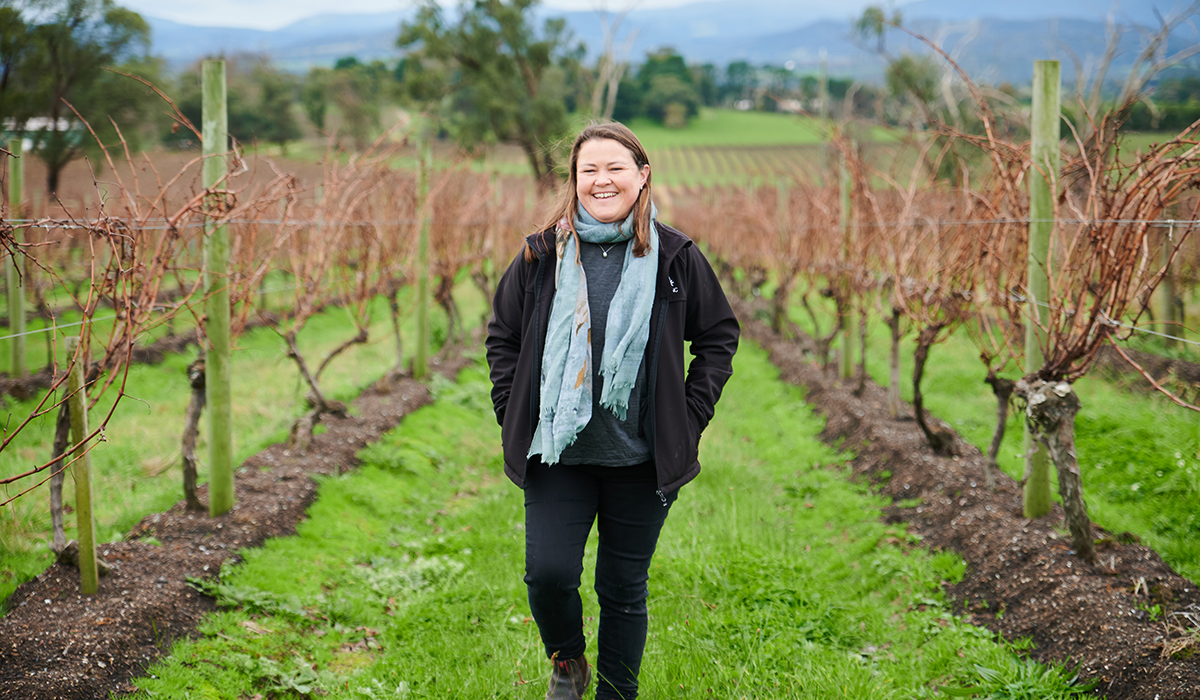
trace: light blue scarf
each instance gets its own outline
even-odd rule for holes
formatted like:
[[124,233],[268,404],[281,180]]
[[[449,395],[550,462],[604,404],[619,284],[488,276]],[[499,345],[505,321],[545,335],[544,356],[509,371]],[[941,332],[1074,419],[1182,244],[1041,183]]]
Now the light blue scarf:
[[[556,227],[556,292],[551,308],[542,360],[539,420],[528,456],[540,454],[545,465],[557,463],[563,450],[572,443],[591,419],[593,402],[592,386],[591,325],[586,276],[579,259],[576,240],[565,217]],[[609,307],[600,372],[603,381],[600,405],[621,419],[625,419],[630,396],[649,337],[649,321],[656,289],[659,243],[656,225],[657,210],[652,204],[649,249],[644,257],[634,257],[633,245],[626,246],[621,279]],[[588,243],[604,244],[630,240],[633,235],[633,211],[624,221],[617,223],[600,223],[581,206],[577,210],[575,228],[580,238]]]

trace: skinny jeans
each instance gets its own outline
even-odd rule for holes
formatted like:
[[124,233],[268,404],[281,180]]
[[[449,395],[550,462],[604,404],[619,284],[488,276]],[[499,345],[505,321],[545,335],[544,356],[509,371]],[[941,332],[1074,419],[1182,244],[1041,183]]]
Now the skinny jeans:
[[659,498],[653,461],[628,467],[545,465],[536,458],[530,461],[524,492],[526,513],[526,581],[531,609],[549,658],[574,659],[586,653],[580,588],[585,544],[595,521],[600,535],[594,583],[600,607],[597,657],[595,667],[597,682],[596,700],[633,700],[638,694],[637,680],[647,635],[648,571],[663,524],[677,493]]

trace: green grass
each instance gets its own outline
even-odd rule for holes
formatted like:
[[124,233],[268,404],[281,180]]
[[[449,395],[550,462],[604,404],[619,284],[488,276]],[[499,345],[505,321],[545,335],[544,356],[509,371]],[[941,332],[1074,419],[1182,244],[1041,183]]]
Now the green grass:
[[[719,108],[705,108],[683,128],[668,128],[646,118],[633,119],[628,125],[647,149],[651,151],[664,148],[745,146],[810,145],[827,140],[828,129],[817,118],[779,113],[747,111]],[[895,139],[887,129],[873,128],[868,139],[872,141],[891,141]]]
[[[937,584],[961,577],[965,566],[957,554],[924,552],[904,529],[879,522],[882,499],[847,481],[844,457],[815,439],[823,423],[805,404],[799,388],[783,384],[762,350],[746,343],[735,360],[735,373],[702,444],[703,474],[683,490],[666,523],[651,573],[650,636],[642,676],[643,698],[929,698],[940,685],[998,690],[1036,678],[1036,698],[1068,697],[1062,672],[1014,660],[1014,647],[996,643],[988,631],[966,625],[948,613]],[[522,581],[524,536],[521,493],[502,476],[498,429],[492,416],[484,368],[465,369],[457,385],[435,385],[437,402],[416,412],[363,454],[364,466],[356,473],[322,479],[318,498],[295,535],[243,553],[244,563],[222,570],[219,584],[207,584],[227,609],[204,620],[201,638],[176,643],[172,653],[135,682],[143,697],[201,698],[244,697],[299,688],[333,698],[542,698],[549,669],[530,614]],[[594,653],[597,609],[591,591],[595,539],[584,567],[585,627]]]
[[[1132,532],[1163,556],[1172,567],[1193,581],[1200,580],[1200,541],[1194,536],[1200,521],[1195,504],[1200,500],[1200,416],[1156,394],[1130,389],[1095,372],[1075,383],[1082,405],[1076,424],[1077,449],[1088,513],[1094,521],[1113,532]],[[963,438],[986,452],[994,432],[996,404],[989,387],[982,382],[986,372],[964,330],[960,330],[946,342],[932,348],[922,387],[927,410],[949,422]],[[999,459],[1002,470],[1017,479],[1025,472],[1022,451],[1023,422],[1016,411],[1011,411]],[[888,383],[888,329],[873,319],[867,369],[873,379],[885,387]],[[901,353],[901,396],[911,401],[913,336],[906,336]],[[793,308],[793,320],[807,328],[808,316]]]
[[[182,498],[180,445],[185,409],[191,395],[184,369],[195,356],[193,351],[168,357],[159,365],[136,365],[131,367],[126,392],[106,430],[107,440],[92,450],[93,492],[98,542],[119,541],[145,514],[163,511]],[[303,398],[306,391],[292,362],[286,358],[282,341],[268,328],[249,331],[239,339],[232,358],[235,465],[272,443],[285,440],[290,422],[305,410]],[[18,585],[41,572],[51,561],[48,486],[44,485],[0,510],[0,601],[5,600]],[[352,347],[330,365],[320,380],[327,396],[347,402],[392,367],[395,358],[389,313],[383,300],[375,300],[369,343]],[[36,420],[0,455],[0,476],[15,475],[49,459],[54,419],[53,414]],[[312,318],[299,337],[300,346],[311,362],[354,334],[346,310],[331,309]],[[466,321],[473,324],[480,317],[482,300],[472,286],[465,285],[455,292]],[[207,481],[205,425],[203,421],[196,452],[201,462],[200,483]],[[117,392],[110,390],[91,414],[93,425],[109,409]],[[445,318],[437,307],[431,315],[436,342],[445,335]],[[11,402],[8,407],[14,419],[30,414],[34,402]],[[416,331],[410,317],[402,331],[406,352],[411,350]],[[0,489],[0,496],[6,499],[33,484],[27,480]],[[74,504],[73,480],[65,479],[64,504]],[[74,517],[66,515],[67,539],[75,537]],[[402,299],[402,309],[412,306]]]

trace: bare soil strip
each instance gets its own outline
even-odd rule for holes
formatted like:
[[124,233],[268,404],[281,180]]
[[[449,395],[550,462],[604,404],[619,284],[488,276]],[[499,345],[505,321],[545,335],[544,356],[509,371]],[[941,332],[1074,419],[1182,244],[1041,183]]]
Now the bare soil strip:
[[[237,561],[239,549],[259,546],[270,538],[292,534],[317,492],[312,474],[340,474],[356,465],[356,452],[399,423],[404,416],[431,401],[427,386],[408,378],[375,385],[354,401],[349,418],[325,417],[326,432],[315,437],[306,454],[294,454],[280,443],[261,451],[238,468],[235,483],[237,502],[232,511],[212,520],[206,513],[187,513],[181,500],[168,512],[146,516],[122,542],[102,545],[98,552],[115,571],[103,579],[95,596],[81,596],[78,571],[57,562],[38,577],[20,586],[8,600],[9,613],[0,619],[0,699],[102,699],[135,689],[128,683],[158,657],[169,652],[173,640],[194,633],[204,614],[214,609],[214,601],[191,588],[185,579],[215,575],[225,561]],[[466,362],[458,359],[443,363],[436,370],[452,378]]]
[[[1175,613],[1200,614],[1200,589],[1176,573],[1152,550],[1096,527],[1100,551],[1098,565],[1089,565],[1072,554],[1068,535],[1058,531],[1064,514],[1058,504],[1049,516],[1031,521],[1023,517],[1021,488],[1008,475],[997,473],[995,493],[985,489],[986,458],[977,448],[956,436],[961,457],[939,457],[930,450],[911,418],[898,421],[888,417],[885,389],[870,381],[860,398],[853,395],[857,380],[844,382],[819,368],[805,349],[807,339],[783,340],[755,317],[753,308],[733,299],[745,334],[764,346],[785,380],[808,388],[807,400],[828,418],[822,439],[839,443],[857,455],[851,464],[855,476],[870,481],[895,504],[885,510],[889,522],[907,522],[909,531],[922,536],[924,546],[960,552],[969,565],[961,583],[945,586],[958,614],[1009,639],[1031,638],[1035,645],[1032,656],[1042,662],[1065,661],[1078,668],[1083,679],[1100,679],[1095,693],[1111,700],[1159,700],[1200,697],[1200,637],[1187,619]],[[1161,605],[1162,616],[1154,620],[1147,610]],[[947,431],[952,427],[934,418]]]

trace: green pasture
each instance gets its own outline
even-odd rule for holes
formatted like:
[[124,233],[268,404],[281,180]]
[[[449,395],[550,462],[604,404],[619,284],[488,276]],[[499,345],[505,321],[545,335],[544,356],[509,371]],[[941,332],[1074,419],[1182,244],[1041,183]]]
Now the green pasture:
[[[961,577],[965,565],[956,554],[925,551],[903,528],[879,522],[883,499],[846,479],[845,458],[816,439],[824,422],[805,405],[802,390],[781,382],[762,350],[746,342],[735,360],[735,372],[701,445],[704,470],[672,506],[651,573],[651,618],[641,698],[940,698],[939,688],[972,688],[991,697],[1069,698],[1068,671],[1037,666],[1017,657],[1022,644],[1009,645],[951,615],[938,585]],[[502,475],[499,432],[492,415],[486,371],[478,364],[463,371],[457,383],[434,382],[435,403],[414,413],[363,453],[360,471],[322,479],[318,497],[294,537],[273,540],[200,586],[217,596],[224,609],[204,620],[199,639],[182,641],[138,680],[136,697],[209,698],[310,694],[333,698],[542,698],[549,671],[522,584],[524,535],[521,492]],[[597,611],[591,591],[595,539],[591,541],[584,574],[585,624],[594,656]]]
[[[1083,405],[1076,423],[1077,449],[1089,517],[1112,532],[1131,532],[1162,555],[1171,566],[1193,581],[1200,580],[1200,543],[1195,536],[1200,520],[1196,505],[1200,500],[1200,415],[1178,406],[1161,395],[1131,388],[1122,379],[1106,377],[1097,370],[1074,385]],[[963,438],[986,452],[995,428],[996,402],[988,386],[983,383],[986,371],[965,329],[960,329],[947,341],[932,348],[922,386],[927,410],[950,423]],[[1025,473],[1022,452],[1023,421],[1015,409],[1011,411],[998,462],[1006,473],[1018,479]],[[888,385],[889,330],[877,318],[871,317],[867,372],[880,385]],[[901,353],[901,397],[911,401],[914,332],[904,337]],[[804,329],[812,329],[807,315],[794,306],[790,317]],[[825,308],[824,329],[832,324],[832,308]]]
[[[106,440],[92,451],[97,542],[119,541],[145,514],[164,511],[182,498],[180,447],[185,410],[191,395],[184,369],[196,356],[194,350],[169,356],[159,365],[134,365],[127,376],[125,393],[106,429]],[[233,355],[232,379],[235,464],[269,445],[286,439],[291,420],[303,413],[305,389],[293,362],[286,357],[283,340],[268,328],[250,330],[238,339]],[[41,572],[51,561],[48,486],[43,485],[0,510],[0,601],[7,597],[17,585]],[[372,307],[369,343],[351,347],[330,365],[320,380],[327,396],[344,401],[354,397],[393,366],[396,357],[390,317],[385,300],[377,299]],[[0,476],[16,475],[50,459],[55,415],[36,418],[0,456]],[[327,352],[355,334],[346,310],[333,308],[312,318],[297,339],[311,366]],[[474,326],[483,312],[483,300],[471,285],[462,285],[455,291],[465,320]],[[406,357],[410,356],[416,331],[411,311],[403,311],[402,337]],[[107,391],[91,414],[93,427],[109,411],[117,394],[115,386]],[[8,409],[14,420],[29,415],[40,397],[24,402],[9,401]],[[202,421],[197,451],[201,466],[200,483],[206,482],[206,423]],[[436,306],[431,314],[435,342],[440,343],[446,333],[445,315]],[[27,479],[0,489],[4,500],[35,484]],[[74,503],[72,480],[67,478],[64,487],[64,504]],[[407,289],[401,293],[401,310],[413,307]],[[73,515],[66,515],[67,539],[74,537]]]

